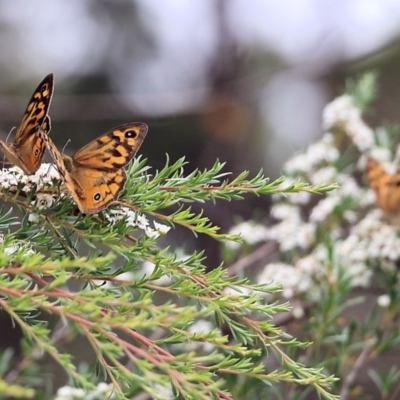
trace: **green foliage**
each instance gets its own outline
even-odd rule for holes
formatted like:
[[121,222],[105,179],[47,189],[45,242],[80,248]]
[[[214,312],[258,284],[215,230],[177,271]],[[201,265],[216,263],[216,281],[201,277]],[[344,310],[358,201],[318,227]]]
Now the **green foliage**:
[[[399,398],[400,388],[398,367],[395,355],[400,349],[400,277],[399,273],[400,257],[399,213],[400,205],[396,206],[399,199],[399,130],[394,127],[380,127],[374,130],[363,121],[363,113],[376,94],[375,74],[368,73],[347,85],[347,92],[326,106],[323,115],[323,125],[326,131],[321,139],[288,161],[284,167],[288,180],[311,182],[339,183],[340,187],[317,198],[303,192],[285,197],[275,196],[271,210],[272,221],[267,228],[258,221],[245,221],[232,229],[231,233],[242,233],[243,245],[227,242],[227,261],[235,260],[227,269],[248,277],[252,275],[257,283],[274,281],[282,284],[282,291],[273,295],[272,300],[283,302],[289,301],[292,306],[291,312],[274,320],[285,332],[310,343],[305,349],[295,345],[288,353],[292,359],[302,362],[337,378],[331,390],[343,400],[376,398],[394,400]],[[308,399],[308,393],[282,381],[274,387],[274,399]],[[382,168],[374,176],[375,191],[368,187],[367,161],[374,158]],[[393,209],[388,210],[387,201],[392,201]],[[377,195],[381,201],[377,205]]]
[[[49,390],[45,388],[48,377],[41,368],[50,361],[61,366],[69,378],[66,398],[100,399],[104,398],[127,399],[146,391],[154,399],[166,399],[178,394],[184,399],[239,398],[232,394],[239,379],[246,387],[246,382],[256,383],[261,388],[267,388],[280,382],[311,387],[325,399],[335,399],[328,391],[336,378],[326,376],[320,368],[309,367],[294,360],[287,354],[294,348],[302,349],[308,346],[290,336],[272,322],[272,316],[289,311],[288,303],[267,302],[282,289],[276,284],[256,284],[247,279],[230,276],[221,266],[206,273],[203,252],[182,256],[168,247],[160,247],[159,236],[166,234],[167,227],[182,226],[195,235],[204,234],[220,241],[240,241],[239,235],[221,234],[205,215],[192,213],[189,203],[220,200],[239,201],[244,194],[265,195],[305,192],[319,194],[335,189],[336,185],[311,185],[298,182],[286,186],[283,177],[272,182],[261,173],[249,180],[247,171],[229,181],[221,163],[217,161],[211,169],[185,175],[183,158],[153,174],[145,161],[137,158],[128,169],[129,180],[120,200],[107,210],[94,215],[79,215],[73,201],[60,190],[58,181],[54,186],[42,185],[40,176],[11,185],[5,185],[0,196],[22,212],[18,217],[11,213],[8,205],[0,211],[0,227],[3,233],[0,249],[0,307],[23,332],[22,355],[17,365],[11,362],[10,352],[5,351],[0,361],[0,394],[20,398],[48,398]],[[65,346],[78,338],[88,350],[86,362],[79,364]],[[264,360],[267,355],[275,360],[274,365],[265,365]],[[152,229],[149,219],[156,221]],[[46,320],[58,321],[54,326]]]

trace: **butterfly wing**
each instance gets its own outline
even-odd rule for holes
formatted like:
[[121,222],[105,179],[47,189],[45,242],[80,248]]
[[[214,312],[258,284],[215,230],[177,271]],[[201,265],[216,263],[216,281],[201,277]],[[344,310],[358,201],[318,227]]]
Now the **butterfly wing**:
[[396,174],[392,175],[386,172],[382,166],[376,160],[369,158],[367,162],[367,174],[371,188],[375,191],[379,207],[386,213],[395,213],[400,211],[400,165],[398,166]]
[[100,171],[115,171],[127,165],[139,149],[146,136],[148,129],[147,125],[143,123],[128,123],[112,129],[106,133],[77,151],[72,157],[74,166],[92,169]]
[[39,127],[48,134],[51,128],[51,122],[48,113],[53,92],[53,87],[54,81],[53,74],[49,74],[43,80],[36,89],[29,102],[19,127],[17,130],[14,143],[7,143],[0,140],[0,146],[7,158],[14,164],[19,167],[27,174],[32,174],[36,172],[39,167],[44,154],[45,146],[42,139],[36,134]]

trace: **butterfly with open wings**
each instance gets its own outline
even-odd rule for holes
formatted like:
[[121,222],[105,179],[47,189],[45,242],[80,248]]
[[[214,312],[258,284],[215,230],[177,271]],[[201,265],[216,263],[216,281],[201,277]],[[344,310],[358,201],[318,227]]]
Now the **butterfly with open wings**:
[[75,201],[82,213],[95,213],[105,208],[113,201],[117,199],[119,194],[125,185],[127,178],[124,168],[135,155],[139,149],[148,131],[147,125],[143,123],[128,123],[114,128],[88,144],[79,150],[71,157],[59,151],[43,129],[36,133],[45,143],[54,161],[67,189]]

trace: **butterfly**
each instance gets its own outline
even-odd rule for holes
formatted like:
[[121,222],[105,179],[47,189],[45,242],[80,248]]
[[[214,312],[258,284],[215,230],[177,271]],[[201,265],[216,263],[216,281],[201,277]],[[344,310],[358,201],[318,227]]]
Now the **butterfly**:
[[105,208],[113,201],[117,199],[119,194],[124,187],[127,177],[124,168],[135,155],[144,140],[148,130],[147,124],[141,123],[130,123],[116,127],[89,143],[79,150],[71,157],[64,154],[59,151],[44,130],[38,130],[37,134],[45,143],[54,161],[67,189],[75,201],[81,213],[95,213]]
[[378,205],[386,214],[396,214],[400,209],[400,163],[397,167],[396,174],[392,175],[385,171],[385,170],[381,164],[370,156],[367,161],[367,175],[370,183],[370,187],[375,191]]
[[14,143],[5,142],[0,140],[0,147],[9,161],[23,170],[28,175],[34,174],[38,169],[41,163],[45,149],[45,145],[42,138],[36,135],[38,128],[48,134],[51,128],[51,121],[48,112],[52,98],[54,81],[53,74],[48,74],[40,83],[34,92],[30,100],[26,109],[20,125],[17,130]]

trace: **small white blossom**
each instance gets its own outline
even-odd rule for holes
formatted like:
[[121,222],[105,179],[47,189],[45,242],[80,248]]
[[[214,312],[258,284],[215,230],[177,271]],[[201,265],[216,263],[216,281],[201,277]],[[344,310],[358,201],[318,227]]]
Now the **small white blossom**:
[[150,227],[146,227],[145,230],[145,234],[150,238],[157,239],[160,235],[159,233],[152,228]]
[[385,294],[381,295],[377,298],[377,303],[380,307],[385,308],[389,307],[389,306],[391,302],[389,295]]
[[360,110],[354,106],[353,101],[351,96],[347,95],[343,95],[335,99],[324,108],[322,117],[323,121],[322,125],[324,130],[328,130],[334,127],[339,124],[347,122],[350,119],[355,118],[360,116]]
[[364,122],[361,117],[361,110],[354,105],[352,97],[348,95],[344,95],[337,98],[325,107],[323,114],[323,128],[328,130],[336,126],[342,126],[360,151],[363,152],[373,147],[374,141],[374,136],[373,132]]
[[44,194],[38,193],[36,196],[36,201],[32,202],[35,203],[36,203],[37,208],[40,209],[48,208],[53,204],[54,200],[53,196],[48,194]]
[[84,389],[69,387],[70,386],[66,386],[59,388],[56,395],[55,400],[67,400],[84,399],[85,393]]
[[305,250],[309,249],[311,245],[315,242],[316,237],[315,236],[316,229],[316,225],[312,223],[305,223],[301,225],[300,225],[298,230],[295,232],[296,238],[296,243],[298,247]]
[[41,220],[39,215],[34,213],[30,213],[28,217],[28,221],[32,223],[39,223],[40,221]]
[[319,201],[316,206],[312,210],[310,216],[310,221],[315,222],[322,222],[326,220],[332,213],[336,207],[340,204],[341,200],[339,196],[331,194],[328,194],[327,197]]
[[312,165],[313,165],[312,161],[307,155],[307,154],[302,153],[293,157],[285,163],[284,168],[283,168],[286,173],[290,175],[296,174],[299,173],[307,173],[312,169]]
[[155,221],[154,222],[154,226],[158,233],[162,235],[166,234],[171,228],[168,226],[164,224],[159,223]]
[[14,245],[12,246],[11,246],[4,248],[4,253],[9,256],[14,254],[15,253],[21,248],[19,247]]
[[56,395],[55,400],[103,400],[114,399],[115,397],[112,384],[99,383],[94,391],[86,391],[83,389],[66,386],[59,388]]
[[264,269],[258,276],[257,283],[267,283],[274,282],[282,284],[283,288],[282,296],[288,299],[293,298],[296,294],[305,293],[313,284],[309,275],[291,265],[280,263],[272,263],[267,265]]
[[[249,243],[247,244],[253,245],[266,240],[268,236],[268,229],[264,226],[250,221],[244,222],[237,225],[230,229],[229,234],[232,235],[236,235],[240,234],[244,242]],[[227,246],[232,249],[236,248],[241,245],[232,241],[228,241]]]
[[271,208],[271,213],[270,211],[271,217],[272,217],[278,220],[290,220],[296,222],[301,221],[300,211],[299,207],[292,205],[280,203],[276,203],[278,204],[274,204]]
[[294,318],[299,320],[303,318],[305,314],[304,309],[304,308],[298,305],[295,305],[292,310],[292,314]]
[[321,168],[314,172],[310,177],[311,183],[315,185],[322,184],[320,183],[330,184],[335,183],[337,180],[337,175],[338,175],[337,171],[334,167],[330,166],[322,168]]
[[312,197],[312,194],[308,192],[304,191],[300,191],[302,192],[292,193],[289,196],[288,194],[288,199],[291,204],[300,205],[304,205],[308,203]]

